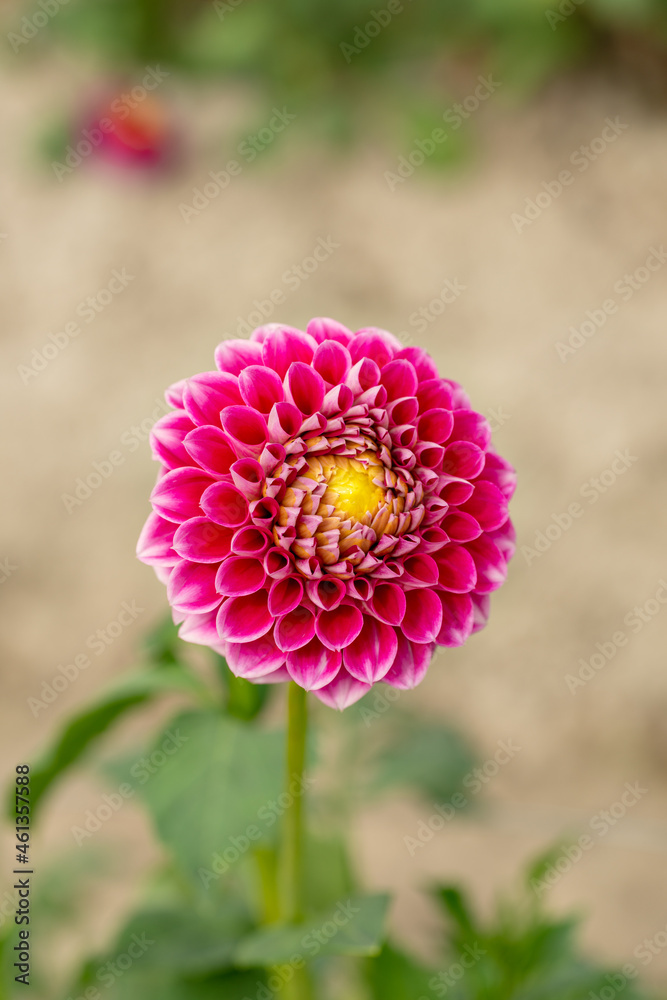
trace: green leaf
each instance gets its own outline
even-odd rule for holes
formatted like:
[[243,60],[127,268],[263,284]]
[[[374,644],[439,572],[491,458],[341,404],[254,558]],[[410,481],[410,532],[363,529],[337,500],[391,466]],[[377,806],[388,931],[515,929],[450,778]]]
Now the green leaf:
[[283,736],[278,732],[267,732],[215,712],[187,712],[173,720],[155,743],[158,748],[171,732],[179,748],[141,789],[159,834],[181,868],[203,889],[210,887],[256,845],[271,839],[275,834],[281,812],[277,799],[282,790],[284,763]]
[[[58,778],[83,755],[92,742],[106,732],[115,721],[129,710],[148,701],[156,695],[176,691],[181,691],[202,696],[207,696],[207,688],[193,675],[178,667],[172,667],[159,671],[148,671],[130,675],[112,689],[95,704],[85,709],[66,724],[51,747],[31,769],[31,799],[33,820],[44,796]],[[13,820],[15,804],[13,784],[8,792],[7,805],[8,814]]]
[[463,781],[477,761],[469,745],[458,732],[446,725],[425,722],[411,716],[403,716],[392,720],[391,735],[391,744],[385,748],[376,766],[375,788],[382,789],[398,784],[413,789],[419,789],[426,795],[442,803],[450,799],[455,793],[464,791]]
[[139,960],[143,969],[160,969],[183,975],[198,975],[222,971],[229,968],[237,942],[251,930],[252,923],[246,907],[233,897],[216,898],[216,905],[207,912],[189,907],[154,908],[135,914],[120,934],[111,955],[133,954],[133,948],[142,952]]
[[230,670],[225,659],[219,654],[213,653],[217,669],[227,694],[226,710],[229,714],[246,721],[250,721],[260,713],[266,702],[272,686],[253,683],[243,678],[235,676]]
[[297,955],[308,961],[316,956],[339,955],[367,956],[378,954],[381,947],[384,923],[389,897],[383,894],[374,895],[343,900],[329,910],[298,925],[263,928],[250,935],[239,944],[235,954],[235,964],[241,967],[278,965],[292,961]]
[[355,894],[355,887],[347,851],[343,840],[337,836],[325,839],[308,836],[305,847],[304,870],[304,884],[307,908],[313,912],[322,911],[339,900]]
[[373,1000],[417,1000],[420,996],[429,997],[433,996],[429,983],[435,972],[422,966],[409,956],[387,944],[376,958],[369,960],[366,969],[367,977]]
[[436,889],[436,898],[443,908],[463,938],[467,940],[477,936],[480,932],[470,907],[462,891],[453,885]]
[[89,962],[78,982],[68,992],[67,997],[85,997],[85,990],[91,988],[96,991],[91,996],[105,996],[106,1000],[146,1000],[152,996],[161,1000],[246,1000],[257,997],[263,988],[263,995],[268,995],[266,984],[266,973],[259,968],[242,972],[232,971],[212,977],[194,978],[176,976],[169,968],[161,969],[143,965],[139,958],[129,969],[110,982],[99,962]]

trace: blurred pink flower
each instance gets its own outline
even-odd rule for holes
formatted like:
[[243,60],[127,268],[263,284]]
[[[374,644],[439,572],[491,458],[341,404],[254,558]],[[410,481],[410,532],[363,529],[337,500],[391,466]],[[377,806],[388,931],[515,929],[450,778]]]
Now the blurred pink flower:
[[153,507],[138,543],[138,556],[163,580],[182,638],[221,651],[234,674],[262,683],[292,679],[329,705],[343,710],[381,680],[397,688],[412,688],[423,679],[436,645],[457,647],[487,622],[490,592],[502,585],[515,542],[507,507],[515,486],[515,471],[490,447],[490,423],[472,408],[460,385],[440,377],[432,359],[418,347],[405,347],[386,331],[369,327],[354,333],[331,319],[313,319],[305,332],[278,323],[260,327],[246,340],[224,341],[214,352],[217,369],[174,384],[166,393],[174,410],[155,424],[151,439],[153,454],[163,464],[151,498]]
[[126,168],[154,168],[167,165],[174,159],[178,143],[168,106],[154,95],[146,95],[139,101],[130,102],[127,94],[111,99],[106,99],[98,104],[94,111],[90,114],[86,134],[93,134],[95,138],[96,156]]

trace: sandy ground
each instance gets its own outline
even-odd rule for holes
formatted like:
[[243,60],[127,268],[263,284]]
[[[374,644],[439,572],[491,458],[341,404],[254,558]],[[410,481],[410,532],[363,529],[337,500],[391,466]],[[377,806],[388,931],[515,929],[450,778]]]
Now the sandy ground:
[[[485,904],[514,878],[522,862],[564,833],[584,832],[599,811],[616,807],[627,783],[639,783],[643,793],[554,887],[552,905],[586,913],[585,941],[591,951],[619,963],[632,960],[635,947],[667,926],[667,676],[664,669],[666,611],[654,598],[667,574],[664,544],[664,387],[666,352],[663,270],[639,272],[633,289],[624,277],[664,254],[667,132],[663,118],[607,84],[577,81],[518,111],[497,97],[480,109],[470,127],[477,150],[468,170],[448,175],[422,167],[392,191],[383,174],[397,167],[396,154],[365,147],[348,159],[293,147],[266,153],[186,225],[179,210],[217,163],[202,161],[171,182],[137,183],[83,166],[61,184],[32,163],[27,152],[39,122],[78,88],[57,71],[36,69],[1,79],[0,269],[3,309],[2,390],[5,502],[0,551],[12,571],[0,588],[3,622],[2,774],[43,745],[60,721],[129,665],[140,633],[165,611],[165,591],[133,555],[155,473],[140,426],[153,418],[166,384],[212,366],[212,348],[278,288],[285,297],[270,318],[303,325],[314,314],[332,315],[351,326],[381,325],[427,347],[443,373],[460,381],[496,426],[496,446],[518,467],[520,485],[513,508],[521,545],[505,588],[494,599],[491,625],[464,648],[440,657],[411,701],[426,713],[460,722],[487,759],[505,739],[522,748],[487,786],[484,817],[460,819],[410,857],[403,842],[430,813],[405,800],[367,809],[354,830],[359,862],[369,886],[397,889],[396,931],[418,945],[433,933],[432,918],[415,891],[434,877],[464,880]],[[108,823],[99,840],[120,845],[127,858],[113,888],[104,889],[72,949],[101,939],[130,899],[153,853],[144,819],[132,805]],[[115,619],[124,601],[146,610],[36,719],[28,701],[86,646],[87,636]],[[79,777],[53,796],[42,837],[44,858],[73,847],[69,826],[100,798],[100,785]],[[106,287],[115,268],[132,276],[125,289],[38,373],[22,379],[20,369],[77,315],[78,304]],[[191,127],[203,135],[222,119],[233,137],[242,111],[236,98],[180,94]],[[68,510],[62,498],[115,450],[123,461],[89,498]],[[628,640],[590,680],[571,691],[565,681],[620,630]],[[613,314],[562,361],[556,348],[611,298]],[[323,240],[331,249],[316,271],[299,283],[282,278]],[[617,124],[584,170],[574,151],[602,135],[608,116]],[[573,179],[548,206],[543,185],[567,168]],[[667,950],[646,968],[647,982],[667,984]],[[511,219],[542,191],[541,208],[519,232]],[[440,292],[448,281],[462,291],[441,310]],[[563,531],[555,523],[573,503],[579,513]],[[535,551],[536,535],[550,526],[548,544]],[[418,327],[413,314],[424,306],[431,317]],[[625,616],[645,604],[644,619]]]

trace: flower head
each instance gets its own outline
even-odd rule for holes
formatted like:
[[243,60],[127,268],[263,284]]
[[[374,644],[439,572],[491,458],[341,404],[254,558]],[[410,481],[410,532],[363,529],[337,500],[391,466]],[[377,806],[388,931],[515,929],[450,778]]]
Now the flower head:
[[154,457],[163,464],[151,497],[153,508],[139,540],[138,555],[163,579],[182,638],[221,651],[235,674],[263,683],[292,679],[331,706],[346,708],[381,680],[397,688],[411,688],[422,680],[436,646],[458,646],[487,622],[489,594],[502,584],[515,545],[507,508],[515,483],[514,469],[491,448],[489,421],[472,409],[460,385],[440,377],[432,359],[419,347],[405,347],[388,332],[370,327],[354,333],[331,319],[314,319],[305,332],[275,323],[256,329],[248,340],[223,341],[214,353],[217,369],[174,384],[166,394],[174,410],[157,422],[150,436]]

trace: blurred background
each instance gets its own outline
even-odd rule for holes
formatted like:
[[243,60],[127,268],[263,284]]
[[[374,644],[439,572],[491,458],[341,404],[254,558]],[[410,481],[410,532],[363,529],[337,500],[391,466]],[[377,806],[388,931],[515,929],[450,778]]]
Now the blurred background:
[[[482,763],[494,760],[501,740],[517,749],[484,782],[475,805],[417,847],[408,846],[434,809],[408,792],[359,803],[351,828],[357,867],[367,888],[397,893],[391,921],[395,936],[427,956],[435,919],[420,890],[434,880],[462,882],[485,913],[531,858],[560,840],[590,833],[593,846],[556,878],[548,899],[553,912],[583,914],[582,947],[602,963],[636,963],[648,988],[667,992],[667,734],[664,378],[665,374],[667,4],[662,0],[378,0],[284,0],[4,0],[1,8],[0,283],[3,304],[2,379],[6,503],[0,542],[3,700],[0,706],[3,778],[42,749],[67,717],[137,661],[142,636],[165,616],[165,589],[133,555],[155,474],[147,439],[170,382],[211,367],[214,345],[271,320],[303,327],[312,315],[331,315],[352,328],[377,325],[429,350],[443,375],[460,381],[494,428],[496,448],[518,468],[519,486],[512,510],[520,544],[505,587],[494,596],[490,626],[461,649],[439,653],[423,685],[402,700],[425,719],[457,727]],[[100,802],[105,786],[95,771],[80,769],[53,791],[35,846],[43,869],[56,859],[85,880],[82,910],[61,922],[59,976],[106,940],[131,906],[159,852],[140,805],[131,801],[100,829],[86,863],[71,831]],[[100,631],[90,664],[51,697],[52,683]],[[120,747],[165,713],[126,722],[114,738]],[[125,603],[136,609],[129,625],[115,626]],[[649,962],[638,961],[638,947],[655,939]]]

